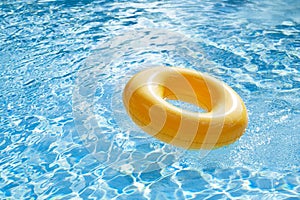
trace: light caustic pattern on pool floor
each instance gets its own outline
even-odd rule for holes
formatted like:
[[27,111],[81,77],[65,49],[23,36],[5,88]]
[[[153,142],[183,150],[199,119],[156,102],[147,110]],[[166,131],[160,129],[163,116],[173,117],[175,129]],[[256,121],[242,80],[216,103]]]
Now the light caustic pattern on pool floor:
[[[294,1],[198,1],[131,2],[89,1],[24,1],[15,2],[1,1],[0,6],[0,156],[0,197],[16,199],[52,199],[88,198],[103,199],[293,199],[299,198],[300,188],[300,131],[300,15],[299,4]],[[127,80],[135,73],[145,68],[158,65],[177,66],[199,70],[222,80],[235,89],[244,100],[249,112],[249,127],[239,141],[227,147],[208,152],[189,152],[162,143],[141,132],[130,120],[124,111],[121,100],[122,90]]]

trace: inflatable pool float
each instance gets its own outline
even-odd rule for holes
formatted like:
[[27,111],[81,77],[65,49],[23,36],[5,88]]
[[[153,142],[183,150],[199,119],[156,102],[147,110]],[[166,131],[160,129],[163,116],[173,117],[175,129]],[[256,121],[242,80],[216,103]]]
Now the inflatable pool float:
[[[240,138],[244,132],[248,123],[247,110],[242,100],[236,92],[230,87],[224,83],[208,75],[192,70],[174,67],[156,67],[139,72],[133,76],[126,85],[123,92],[123,102],[128,114],[135,123],[143,130],[157,139],[175,146],[187,149],[212,149],[231,144]],[[168,102],[167,99],[187,102],[198,106],[207,112],[195,112],[179,108]]]

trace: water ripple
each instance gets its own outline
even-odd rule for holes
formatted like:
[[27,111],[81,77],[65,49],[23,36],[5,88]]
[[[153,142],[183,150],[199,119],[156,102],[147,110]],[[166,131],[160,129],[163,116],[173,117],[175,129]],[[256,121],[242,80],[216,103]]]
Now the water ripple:
[[[300,65],[300,30],[299,5],[294,1],[240,1],[224,0],[215,2],[210,0],[200,1],[106,1],[90,0],[68,1],[39,0],[9,1],[5,0],[0,2],[0,169],[0,198],[25,199],[81,199],[205,199],[221,198],[240,199],[274,199],[299,198],[299,175]],[[199,152],[188,152],[168,146],[142,134],[124,114],[120,95],[126,80],[137,71],[153,65],[177,66],[196,69],[210,74],[224,81],[234,88],[244,99],[248,108],[250,121],[248,130],[238,142],[230,146],[209,153],[205,158],[199,157]],[[74,88],[79,87],[79,95],[85,97],[85,101],[80,104],[72,99]],[[74,116],[74,106],[81,113]],[[93,117],[89,118],[87,111],[91,112]],[[96,133],[84,135],[87,131]]]

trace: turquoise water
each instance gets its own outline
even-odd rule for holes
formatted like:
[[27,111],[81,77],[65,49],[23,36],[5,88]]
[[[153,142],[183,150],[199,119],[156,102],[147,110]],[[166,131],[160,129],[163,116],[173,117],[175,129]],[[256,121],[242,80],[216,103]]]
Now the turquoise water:
[[[261,1],[162,1],[66,1],[26,0],[15,2],[0,1],[0,166],[0,199],[211,199],[300,199],[300,34],[300,1],[265,0]],[[150,137],[134,125],[125,113],[121,100],[122,89],[131,76],[142,69],[160,65],[190,68],[207,73],[225,82],[237,91],[244,100],[249,112],[249,127],[239,141],[227,147],[211,151],[187,151],[164,144]]]

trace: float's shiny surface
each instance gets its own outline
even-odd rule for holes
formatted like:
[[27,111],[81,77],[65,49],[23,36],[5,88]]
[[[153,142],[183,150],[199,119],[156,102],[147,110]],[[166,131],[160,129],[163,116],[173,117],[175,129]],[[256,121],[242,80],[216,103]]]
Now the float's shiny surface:
[[[160,140],[172,145],[186,149],[215,149],[232,143],[238,139],[244,132],[248,122],[247,111],[245,106],[242,100],[234,90],[224,83],[206,74],[191,70],[173,67],[155,67],[140,72],[131,78],[124,89],[123,96],[123,102],[129,115],[136,124],[146,132]],[[206,113],[194,112],[176,107],[164,99],[178,100],[190,103],[203,108],[207,111]]]

